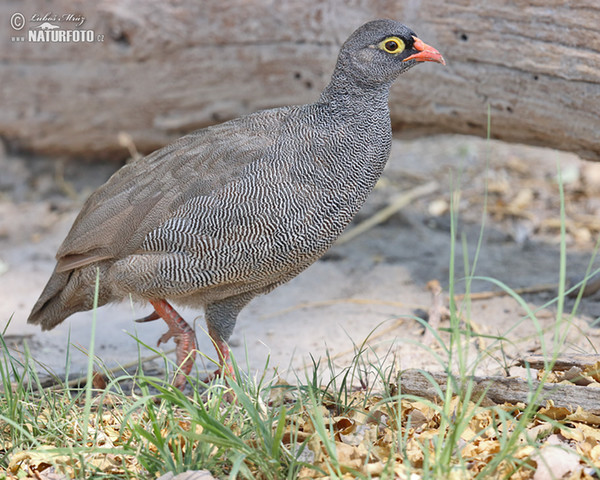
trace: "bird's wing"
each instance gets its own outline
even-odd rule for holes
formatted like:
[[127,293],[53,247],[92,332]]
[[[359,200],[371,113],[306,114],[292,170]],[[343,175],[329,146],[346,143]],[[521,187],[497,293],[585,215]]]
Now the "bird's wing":
[[260,112],[212,127],[203,129],[181,138],[172,144],[125,166],[118,171],[87,200],[57,254],[57,272],[67,271],[106,259],[119,259],[136,251],[143,242],[148,232],[158,225],[181,205],[195,197],[212,193],[239,177],[247,166],[261,157],[277,136],[278,126],[290,110],[286,108]]

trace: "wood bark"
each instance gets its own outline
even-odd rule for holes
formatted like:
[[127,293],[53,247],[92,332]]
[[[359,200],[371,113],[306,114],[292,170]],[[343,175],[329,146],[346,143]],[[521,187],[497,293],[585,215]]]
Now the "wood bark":
[[[564,355],[556,359],[552,366],[552,371],[567,371],[575,367],[581,369],[591,369],[600,364],[600,355],[596,354],[572,354],[568,355]],[[550,360],[540,355],[528,355],[516,361],[519,366],[527,367],[538,370],[545,369]]]
[[[6,27],[2,30],[0,135],[14,148],[50,154],[121,158],[128,152],[119,142],[119,132],[129,132],[140,151],[148,152],[189,131],[263,108],[315,101],[329,79],[340,45],[355,28],[371,19],[384,17],[397,19],[412,27],[424,41],[440,49],[449,64],[445,68],[436,64],[423,64],[402,77],[392,88],[390,103],[395,131],[409,136],[443,131],[486,136],[488,104],[491,112],[491,136],[508,141],[535,144],[574,152],[589,160],[600,160],[600,4],[595,0],[568,2],[556,0],[497,0],[493,2],[424,0],[404,1],[397,0],[311,1],[208,0],[99,0],[95,2],[73,2],[69,0],[37,0],[30,2],[1,2],[0,11]],[[82,29],[94,30],[94,43],[43,43],[10,41],[41,24],[31,21],[33,14],[76,14],[86,16]],[[7,22],[15,12],[22,12],[27,21],[24,29],[16,32]],[[62,29],[73,29],[72,24],[60,23]]]
[[[549,383],[541,386],[541,394],[532,400],[532,393],[538,390],[540,382],[536,380],[526,381],[518,378],[498,377],[471,377],[466,380],[472,382],[471,398],[476,402],[484,395],[484,405],[501,404],[531,403],[533,400],[538,407],[544,407],[550,399],[556,407],[566,408],[573,412],[579,407],[588,412],[600,416],[600,408],[599,393],[597,388],[566,384],[555,384]],[[442,373],[430,373],[431,379],[427,378],[421,371],[411,369],[403,372],[401,376],[400,389],[402,394],[414,395],[432,400],[444,400],[439,396],[439,391],[446,392],[447,375]],[[464,391],[466,387],[459,383],[454,388],[456,392]],[[433,385],[432,380],[438,385]]]

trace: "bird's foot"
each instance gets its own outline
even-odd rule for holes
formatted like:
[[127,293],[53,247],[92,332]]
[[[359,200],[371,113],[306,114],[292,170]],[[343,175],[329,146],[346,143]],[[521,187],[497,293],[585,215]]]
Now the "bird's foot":
[[221,340],[216,340],[213,335],[210,335],[213,342],[216,350],[219,357],[219,367],[212,373],[207,376],[204,380],[205,383],[208,383],[220,377],[227,377],[234,378],[235,376],[233,366],[229,363],[230,353],[227,343]]
[[[179,371],[174,380],[174,385],[182,391],[187,381],[186,377],[191,371],[195,360],[197,349],[197,345],[194,331],[190,326],[175,310],[171,305],[164,300],[149,300],[155,309],[155,314],[161,317],[167,323],[169,330],[158,339],[158,346],[172,338],[173,338],[176,344],[176,360],[179,367]],[[146,321],[154,320],[153,313],[144,319],[150,319]]]

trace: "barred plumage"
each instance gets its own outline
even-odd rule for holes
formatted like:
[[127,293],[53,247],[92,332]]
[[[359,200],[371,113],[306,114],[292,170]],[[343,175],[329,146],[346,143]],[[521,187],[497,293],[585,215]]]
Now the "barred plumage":
[[131,295],[152,302],[158,315],[166,320],[175,339],[195,346],[187,331],[180,330],[182,320],[164,300],[204,307],[209,330],[226,362],[226,343],[239,312],[252,298],[285,283],[320,257],[333,243],[360,208],[383,171],[392,144],[387,92],[394,78],[420,61],[444,61],[437,51],[422,43],[410,29],[389,19],[370,22],[356,31],[342,47],[331,82],[315,104],[262,111],[193,133],[120,169],[88,199],[57,254],[58,265],[28,319],[48,330],[74,312],[92,308],[96,267],[101,267],[100,305]]

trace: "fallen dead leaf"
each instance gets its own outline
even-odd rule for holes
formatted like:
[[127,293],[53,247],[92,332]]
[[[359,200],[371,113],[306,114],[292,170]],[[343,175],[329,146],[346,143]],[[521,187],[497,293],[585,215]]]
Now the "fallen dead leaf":
[[567,476],[581,471],[580,459],[577,453],[560,440],[558,435],[551,435],[547,440],[539,451],[533,454],[531,458],[535,460],[537,468],[533,476],[533,480],[551,480],[563,478],[572,478]]

